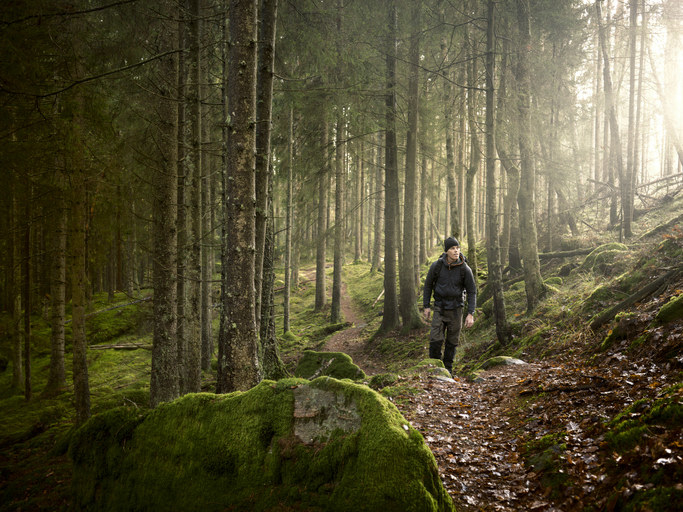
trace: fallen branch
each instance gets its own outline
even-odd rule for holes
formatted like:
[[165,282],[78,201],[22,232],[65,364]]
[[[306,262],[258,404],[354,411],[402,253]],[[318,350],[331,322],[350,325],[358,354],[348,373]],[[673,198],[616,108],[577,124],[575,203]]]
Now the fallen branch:
[[372,306],[373,309],[377,303],[381,298],[385,292],[384,287],[381,292],[374,302]]
[[631,295],[616,305],[602,312],[593,319],[590,325],[591,329],[595,331],[603,325],[611,320],[620,312],[645,298],[658,290],[663,284],[672,279],[680,272],[683,267],[678,267],[671,270],[635,293]]

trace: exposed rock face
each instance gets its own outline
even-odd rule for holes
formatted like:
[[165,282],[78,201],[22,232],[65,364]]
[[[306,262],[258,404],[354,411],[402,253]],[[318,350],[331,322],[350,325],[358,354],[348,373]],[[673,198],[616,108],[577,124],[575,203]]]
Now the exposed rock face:
[[225,395],[203,394],[188,395],[147,413],[121,408],[94,417],[75,433],[69,449],[74,464],[74,508],[80,510],[111,511],[115,510],[214,511],[232,510],[265,511],[301,510],[312,511],[452,511],[453,505],[440,480],[434,458],[419,433],[410,426],[393,404],[365,386],[324,377],[311,382],[301,379],[263,382],[248,392]]
[[302,442],[309,445],[315,442],[326,442],[335,431],[342,432],[346,434],[358,431],[361,421],[356,402],[340,394],[307,386],[299,386],[294,391],[294,434]]

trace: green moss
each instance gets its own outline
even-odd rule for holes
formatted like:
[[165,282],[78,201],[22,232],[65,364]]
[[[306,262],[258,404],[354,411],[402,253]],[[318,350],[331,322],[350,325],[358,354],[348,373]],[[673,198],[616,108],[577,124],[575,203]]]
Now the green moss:
[[[143,415],[127,410],[116,410],[93,418],[75,434],[70,449],[74,462],[74,507],[80,510],[184,510],[193,511],[244,510],[265,511],[288,510],[330,511],[361,510],[452,511],[452,503],[440,481],[435,460],[419,433],[411,427],[392,404],[367,387],[329,378],[321,378],[309,383],[293,379],[281,382],[265,381],[248,392],[223,395],[202,394],[188,395]],[[353,429],[333,428],[326,439],[310,444],[303,443],[297,434],[302,422],[325,423],[330,416],[311,417],[307,404],[318,395],[333,397],[325,403],[336,403],[348,415],[362,418]],[[298,402],[297,393],[307,399]]]
[[317,352],[310,350],[306,350],[303,355],[294,373],[298,377],[308,379],[321,376],[329,376],[340,379],[348,378],[354,380],[367,378],[365,374],[358,366],[354,364],[350,356],[344,353],[338,352]]
[[597,265],[603,264],[604,262],[612,260],[615,254],[628,251],[628,247],[622,243],[612,242],[600,246],[593,250],[585,259],[581,266],[581,269],[586,270],[592,270]]
[[150,314],[149,305],[143,302],[140,302],[109,310],[103,310],[88,316],[86,320],[86,336],[90,344],[98,344],[108,342],[125,334],[129,334],[137,331],[141,325],[145,325],[145,318]]
[[563,490],[569,483],[569,475],[562,470],[563,460],[563,455],[567,448],[566,443],[566,432],[559,432],[546,435],[539,439],[533,440],[526,443],[524,453],[527,465],[533,468],[533,470],[541,475],[541,484],[543,488],[548,489],[550,496],[556,498],[560,496]]
[[370,380],[369,385],[372,389],[379,390],[387,386],[395,384],[399,379],[398,375],[394,373],[383,373],[374,375]]
[[549,278],[543,281],[547,285],[549,285],[555,287],[561,286],[563,284],[563,280],[562,278],[558,276],[554,276]]
[[625,512],[632,512],[650,510],[660,512],[676,512],[680,510],[680,504],[683,503],[683,490],[678,486],[667,486],[665,487],[659,487],[642,491],[638,491],[625,503],[618,503],[619,509]]
[[675,386],[667,389],[665,395],[654,400],[641,399],[635,402],[615,417],[608,425],[609,430],[605,435],[605,439],[615,451],[623,454],[637,446],[651,431],[653,427],[676,429],[683,423],[683,404],[679,402],[680,386]]
[[679,294],[679,295],[671,298],[665,305],[661,307],[656,316],[657,321],[661,323],[666,323],[683,318],[683,294]]

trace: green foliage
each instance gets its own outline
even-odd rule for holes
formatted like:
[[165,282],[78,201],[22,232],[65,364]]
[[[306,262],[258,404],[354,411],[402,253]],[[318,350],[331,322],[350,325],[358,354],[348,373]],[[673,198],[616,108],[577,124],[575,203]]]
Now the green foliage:
[[[144,414],[130,409],[118,409],[93,418],[75,434],[70,449],[75,465],[74,481],[75,505],[79,510],[288,510],[292,509],[319,510],[453,510],[451,501],[440,481],[434,458],[419,433],[410,426],[392,404],[367,387],[327,378],[321,378],[309,383],[291,379],[279,383],[265,381],[249,391],[222,395],[202,394],[188,395]],[[332,430],[325,442],[306,444],[297,437],[297,425],[307,417],[295,412],[296,395],[303,389],[336,397],[349,410],[358,412],[362,419],[356,430]]]
[[615,262],[615,258],[628,250],[627,246],[621,243],[611,242],[600,246],[593,250],[585,259],[581,266],[581,269],[591,271],[598,273],[604,273],[608,271],[613,274],[613,266]]

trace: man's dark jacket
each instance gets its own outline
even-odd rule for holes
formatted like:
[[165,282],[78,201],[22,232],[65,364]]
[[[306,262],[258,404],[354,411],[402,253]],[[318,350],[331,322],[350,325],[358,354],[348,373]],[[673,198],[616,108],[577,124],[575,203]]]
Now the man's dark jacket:
[[[464,307],[464,297],[463,291],[467,291],[468,314],[474,314],[476,305],[476,286],[471,268],[467,264],[463,256],[459,254],[459,259],[453,264],[448,263],[447,254],[443,253],[441,257],[431,265],[425,280],[423,303],[424,308],[430,308],[431,296],[434,295],[434,309],[450,310],[459,307]],[[438,277],[435,283],[433,280],[438,270]],[[440,265],[441,269],[437,270]]]

